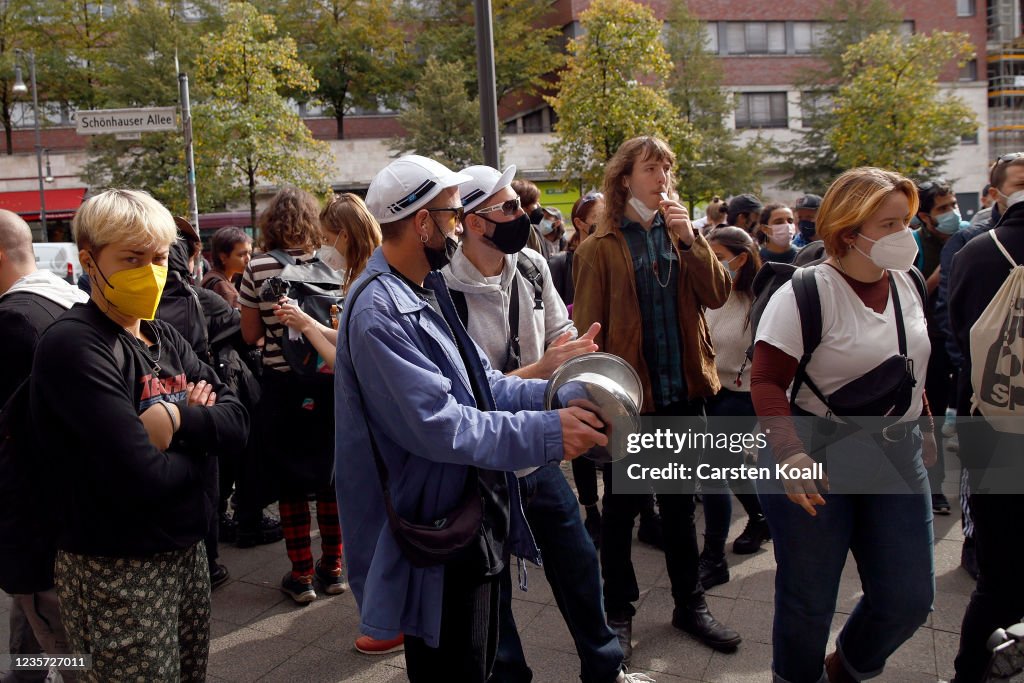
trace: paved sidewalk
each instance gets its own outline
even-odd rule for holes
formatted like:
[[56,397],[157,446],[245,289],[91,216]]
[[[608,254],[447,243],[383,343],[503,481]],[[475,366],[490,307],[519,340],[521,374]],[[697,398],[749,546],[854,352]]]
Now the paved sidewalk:
[[[223,546],[221,560],[231,570],[232,580],[213,594],[212,649],[209,669],[210,681],[344,681],[377,682],[406,680],[402,654],[374,657],[358,654],[352,647],[359,621],[352,594],[320,599],[306,607],[296,607],[277,587],[288,566],[283,541],[273,545],[244,550]],[[709,592],[709,604],[717,618],[738,629],[745,640],[734,655],[715,653],[670,626],[672,601],[662,553],[635,541],[633,555],[642,594],[634,624],[633,670],[645,671],[661,682],[690,681],[769,681],[774,565],[770,543],[757,555],[739,556],[729,553],[732,581]],[[892,657],[880,681],[902,683],[947,680],[952,677],[952,662],[958,648],[959,626],[974,582],[959,566],[962,537],[955,503],[953,516],[935,518],[937,604],[927,624]],[[535,681],[569,683],[578,679],[578,662],[573,645],[541,570],[530,571],[529,592],[515,591],[514,610]],[[851,556],[844,573],[832,639],[861,594],[855,564]],[[0,643],[7,644],[9,599],[0,599]],[[741,507],[737,503],[730,540],[742,530]],[[947,494],[955,501],[954,482],[947,482]],[[703,529],[702,510],[698,505],[698,530]]]

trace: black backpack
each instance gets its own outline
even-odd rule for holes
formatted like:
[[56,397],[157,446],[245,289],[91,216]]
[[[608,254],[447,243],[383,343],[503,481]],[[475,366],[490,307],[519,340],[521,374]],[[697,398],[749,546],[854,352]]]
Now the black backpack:
[[[46,477],[37,460],[41,450],[32,423],[29,386],[31,377],[27,377],[17,388],[0,411],[0,558],[0,589],[11,594],[30,594],[50,589],[53,585],[53,565],[56,553],[57,526],[52,516],[46,512],[51,508],[46,502],[50,497]],[[115,341],[112,350],[118,366],[125,366],[125,352],[119,341]]]
[[[344,298],[342,291],[343,281],[342,276],[316,258],[301,264],[284,250],[274,250],[268,253],[284,267],[278,278],[286,287],[285,296],[297,302],[297,306],[316,321],[328,327],[332,326],[332,313],[335,317],[341,309]],[[299,377],[310,379],[329,377],[322,372],[319,355],[311,343],[303,337],[292,339],[286,328],[277,340],[291,371]]]
[[[802,384],[806,383],[806,368],[814,351],[821,341],[822,321],[820,298],[813,268],[823,263],[828,256],[822,252],[819,258],[801,267],[791,264],[766,262],[757,273],[752,284],[754,299],[750,311],[751,343],[747,351],[747,358],[752,361],[759,322],[772,296],[787,282],[791,281],[800,317],[803,343],[803,354],[798,367],[792,400]],[[908,272],[921,297],[923,309],[927,310],[928,295],[924,276],[912,266]],[[806,249],[819,243],[811,243]]]

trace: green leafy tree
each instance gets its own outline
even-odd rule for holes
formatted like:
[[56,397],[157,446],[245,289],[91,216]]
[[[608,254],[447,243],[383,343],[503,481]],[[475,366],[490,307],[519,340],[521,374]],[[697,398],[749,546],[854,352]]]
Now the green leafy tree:
[[[247,196],[252,220],[255,225],[257,180],[277,185],[289,184],[323,195],[329,188],[330,148],[315,139],[281,92],[313,92],[317,86],[308,68],[298,62],[295,40],[278,35],[272,17],[261,14],[249,3],[230,3],[225,14],[226,26],[224,32],[207,34],[202,40],[197,63],[199,102],[194,108],[196,171],[215,182],[225,183],[224,188],[235,196]],[[199,186],[200,193],[207,192],[208,181]]]
[[682,161],[693,157],[693,145],[696,137],[690,124],[680,119],[679,114],[666,95],[664,84],[671,72],[671,61],[661,41],[662,24],[649,9],[629,0],[595,0],[581,16],[583,36],[570,42],[568,63],[561,76],[557,95],[545,98],[558,115],[555,143],[549,146],[552,156],[549,168],[568,182],[582,181],[586,186],[598,186],[602,180],[604,166],[623,142],[638,135],[655,135],[670,142]]
[[[35,14],[37,2],[33,0],[0,0],[0,119],[4,129],[6,153],[10,156],[13,152],[12,132],[13,128],[12,108],[17,100],[26,101],[23,96],[16,97],[10,89],[14,86],[16,49],[28,50],[36,47],[32,40],[34,35],[30,28],[30,23]],[[29,76],[26,62],[17,62],[22,68],[24,81],[28,84]]]
[[677,186],[681,199],[691,205],[707,201],[714,195],[729,195],[760,191],[760,182],[766,153],[772,148],[760,138],[744,145],[738,142],[735,130],[726,124],[727,117],[731,116],[735,108],[734,96],[722,87],[722,69],[718,59],[707,51],[704,23],[691,13],[686,0],[673,0],[669,8],[664,31],[666,49],[673,63],[672,71],[667,80],[670,100],[678,110],[683,120],[691,126],[698,136],[693,158],[680,159],[676,172]]
[[394,2],[390,0],[288,0],[278,22],[281,29],[297,41],[300,59],[310,68],[319,85],[312,95],[325,103],[336,120],[338,140],[344,137],[344,116],[355,108],[376,110],[381,105],[394,107],[410,81],[410,56],[405,44],[405,32],[399,24]]
[[442,63],[430,56],[425,65],[411,103],[399,117],[399,122],[407,132],[406,136],[393,139],[390,148],[399,153],[414,153],[432,158],[452,168],[459,168],[483,162],[478,99],[469,97],[465,88],[465,69],[460,62]]
[[974,55],[974,48],[967,34],[941,32],[904,38],[886,30],[871,36],[850,48],[844,56],[845,79],[835,98],[835,123],[828,136],[842,167],[872,165],[891,169],[915,178],[932,176],[962,137],[977,132],[975,113],[959,98],[949,94],[940,94],[938,80],[940,73],[953,60],[961,66]]
[[[543,77],[561,66],[564,61],[557,44],[562,32],[549,24],[550,4],[533,0],[493,0],[493,24],[496,90],[499,101],[507,96],[532,94],[547,85]],[[417,50],[422,57],[433,55],[441,62],[461,61],[464,65],[468,90],[472,97],[477,94],[475,20],[472,0],[419,0],[410,14],[410,20],[422,28],[417,41]]]
[[[104,108],[121,108],[159,106],[174,106],[178,104],[178,74],[175,68],[175,54],[179,59],[179,68],[189,73],[193,60],[192,50],[205,23],[184,20],[178,11],[180,3],[176,0],[139,0],[124,10],[119,37],[105,52],[104,64],[97,69],[99,99]],[[185,173],[184,140],[180,130],[142,134],[139,140],[130,141],[118,140],[112,135],[90,136],[89,157],[83,175],[91,186],[118,186],[145,189],[174,212],[183,215],[188,207]],[[218,196],[219,183],[205,183],[207,190],[200,195],[200,211],[210,210],[223,205],[226,197]],[[217,13],[207,6],[205,15],[216,22]],[[205,178],[199,177],[197,182],[204,183]]]
[[800,134],[800,140],[786,151],[782,167],[788,178],[782,183],[786,187],[800,191],[812,191],[822,194],[834,178],[844,170],[830,141],[830,132],[834,126],[833,97],[844,76],[843,56],[850,47],[859,43],[872,34],[882,30],[898,31],[903,13],[894,8],[888,0],[838,0],[833,3],[826,3],[822,18],[826,26],[823,38],[815,51],[818,62],[813,68],[805,69],[796,80],[796,86],[802,93],[801,108],[806,127]]

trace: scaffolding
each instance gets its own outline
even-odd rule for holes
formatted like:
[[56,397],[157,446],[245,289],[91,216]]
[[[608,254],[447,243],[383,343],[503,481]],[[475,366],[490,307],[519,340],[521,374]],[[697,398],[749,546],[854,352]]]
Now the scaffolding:
[[987,55],[989,134],[989,153],[995,158],[1007,153],[1024,151],[1024,37],[1021,30],[1021,0],[988,0],[988,44]]

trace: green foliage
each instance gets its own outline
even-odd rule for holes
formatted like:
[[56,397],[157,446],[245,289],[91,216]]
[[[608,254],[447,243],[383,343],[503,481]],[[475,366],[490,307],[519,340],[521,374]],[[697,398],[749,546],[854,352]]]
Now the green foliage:
[[[37,0],[0,1],[0,120],[4,129],[6,154],[13,154],[12,137],[13,124],[12,109],[17,99],[24,101],[24,96],[15,97],[11,90],[15,79],[16,49],[27,50],[35,48],[34,35],[30,28],[36,9]],[[29,77],[27,60],[17,60],[22,69],[24,82],[28,85]]]
[[962,136],[976,133],[977,125],[973,112],[960,98],[939,92],[938,78],[942,70],[953,60],[962,65],[975,54],[968,34],[941,32],[904,38],[887,30],[872,35],[849,49],[844,56],[844,81],[835,98],[835,125],[830,129],[829,138],[841,166],[848,167],[867,165],[881,166],[920,179],[934,175]]
[[398,118],[408,135],[391,140],[391,149],[399,153],[413,153],[432,158],[451,168],[462,168],[469,165],[483,163],[478,99],[469,97],[464,86],[466,72],[461,62],[441,63],[434,57],[429,57],[426,63],[411,102]]
[[887,30],[898,31],[903,14],[891,5],[890,0],[839,0],[826,5],[822,18],[826,24],[825,37],[814,54],[821,62],[800,74],[795,83],[802,94],[801,106],[803,118],[808,127],[800,133],[800,140],[785,152],[782,169],[789,177],[782,185],[791,189],[823,194],[834,178],[844,170],[829,139],[835,121],[832,100],[836,90],[843,77],[843,56],[847,49],[879,31]]
[[327,104],[338,125],[337,138],[343,138],[343,117],[354,108],[375,110],[382,105],[397,106],[398,96],[404,92],[411,81],[411,62],[405,43],[405,32],[397,22],[395,3],[389,0],[288,0],[278,22],[281,29],[297,41],[300,59],[311,69],[318,86],[312,95]]
[[557,113],[556,142],[549,146],[552,156],[549,168],[568,182],[581,180],[586,186],[598,186],[603,176],[604,165],[624,141],[639,135],[653,135],[669,141],[683,162],[692,157],[696,135],[688,122],[682,120],[665,93],[664,83],[671,71],[671,61],[661,41],[661,25],[650,9],[629,0],[595,0],[581,16],[583,37],[570,41],[568,63],[561,75],[558,95],[545,98]]
[[[534,93],[545,85],[543,77],[562,65],[563,59],[557,44],[562,34],[558,28],[549,26],[550,4],[533,0],[494,0],[492,4],[496,92],[499,100],[513,93],[521,96]],[[410,12],[410,20],[423,28],[417,39],[417,50],[423,62],[432,54],[442,63],[461,62],[465,70],[468,91],[472,97],[477,95],[475,18],[472,0],[420,0]]]
[[667,81],[670,99],[684,121],[692,126],[697,135],[694,157],[679,160],[676,172],[677,186],[681,199],[691,205],[709,200],[712,196],[759,192],[764,158],[770,147],[759,138],[742,146],[738,141],[735,130],[725,124],[726,117],[731,116],[735,107],[734,97],[721,87],[722,69],[719,60],[705,49],[705,24],[691,13],[686,0],[672,0],[664,29],[666,48],[674,66]]
[[329,188],[330,148],[324,143],[314,140],[310,131],[290,106],[282,91],[311,93],[317,85],[308,68],[298,61],[296,45],[292,38],[279,36],[272,17],[261,14],[249,3],[230,3],[225,15],[226,25],[224,32],[207,34],[202,40],[197,63],[197,88],[200,103],[194,107],[195,149],[199,192],[205,194],[212,186],[239,195],[248,194],[251,216],[255,225],[257,181],[280,185],[292,185],[323,195]]

